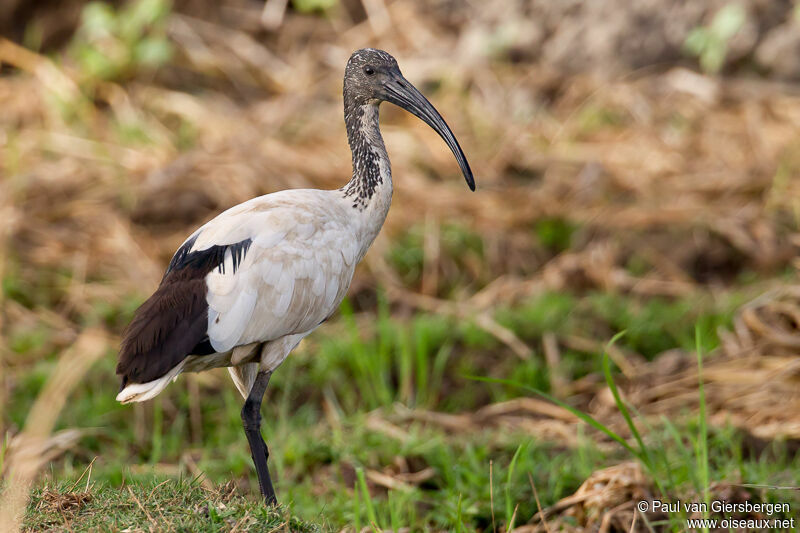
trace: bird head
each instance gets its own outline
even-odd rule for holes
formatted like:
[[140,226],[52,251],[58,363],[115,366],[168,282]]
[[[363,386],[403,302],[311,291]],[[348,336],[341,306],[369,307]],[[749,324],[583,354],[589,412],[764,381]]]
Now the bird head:
[[356,105],[379,104],[384,101],[392,103],[412,113],[433,128],[447,144],[453,153],[471,190],[475,191],[475,184],[472,172],[461,147],[447,124],[435,108],[402,74],[394,57],[384,51],[370,48],[356,50],[351,56],[345,70],[344,92],[345,102]]

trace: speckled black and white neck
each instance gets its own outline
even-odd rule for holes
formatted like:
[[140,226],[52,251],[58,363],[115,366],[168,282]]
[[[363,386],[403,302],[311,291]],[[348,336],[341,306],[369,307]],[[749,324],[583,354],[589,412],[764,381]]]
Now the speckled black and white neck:
[[377,102],[360,104],[345,101],[345,121],[347,129],[348,140],[352,154],[353,175],[349,183],[341,189],[345,198],[352,200],[352,207],[361,211],[365,210],[379,189],[388,186],[388,192],[391,196],[391,170],[388,155],[379,128],[379,110]]
[[389,159],[379,128],[379,100],[373,99],[374,87],[370,85],[361,72],[366,65],[381,62],[386,65],[397,66],[395,59],[385,52],[373,49],[361,49],[352,55],[346,66],[343,89],[344,111],[348,140],[352,152],[353,174],[349,183],[341,189],[346,199],[351,200],[353,208],[363,212],[378,196],[382,198],[376,203],[387,204],[391,197],[391,172]]

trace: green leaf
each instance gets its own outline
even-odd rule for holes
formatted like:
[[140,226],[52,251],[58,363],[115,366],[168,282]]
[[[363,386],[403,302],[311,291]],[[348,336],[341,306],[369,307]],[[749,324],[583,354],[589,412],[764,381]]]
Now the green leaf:
[[700,27],[692,30],[687,37],[684,43],[685,50],[691,54],[697,56],[701,55],[708,45],[709,41],[709,34],[707,29]]
[[296,10],[302,13],[310,13],[316,11],[325,11],[335,6],[338,0],[292,0],[292,4]]
[[165,38],[155,37],[145,37],[134,47],[134,58],[135,64],[151,67],[155,67],[165,64],[171,59],[173,50],[171,45]]
[[111,35],[116,31],[117,23],[115,12],[112,7],[108,4],[100,2],[91,2],[85,6],[82,12],[81,31],[86,35],[88,39],[93,40],[105,36]]
[[109,56],[92,46],[81,47],[77,55],[77,59],[84,73],[90,78],[106,80],[116,78],[120,71],[118,64],[110,59]]
[[741,29],[745,22],[746,18],[746,13],[744,7],[738,4],[728,4],[719,10],[712,21],[710,28],[711,32],[724,42],[726,42],[730,39]]
[[726,45],[718,42],[711,45],[704,51],[700,57],[701,66],[705,72],[715,73],[719,72],[724,64],[726,53]]

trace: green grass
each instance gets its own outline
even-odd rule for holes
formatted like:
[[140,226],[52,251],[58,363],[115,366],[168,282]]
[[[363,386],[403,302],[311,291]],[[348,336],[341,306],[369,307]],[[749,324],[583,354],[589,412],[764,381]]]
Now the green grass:
[[[195,377],[200,399],[185,375],[152,402],[133,406],[117,405],[113,351],[90,371],[60,417],[60,427],[86,428],[81,443],[49,466],[29,507],[26,523],[31,527],[114,530],[133,524],[146,530],[149,518],[136,502],[137,497],[151,516],[180,530],[222,530],[240,521],[256,520],[264,530],[291,517],[297,530],[337,531],[346,526],[466,531],[500,529],[513,520],[517,526],[529,522],[537,510],[529,477],[533,478],[543,507],[573,493],[592,472],[632,457],[622,446],[609,450],[597,446],[595,433],[584,427],[576,448],[569,449],[518,428],[499,428],[487,423],[461,431],[403,418],[395,407],[456,413],[471,412],[486,404],[531,394],[517,385],[472,380],[469,375],[517,383],[550,393],[549,372],[539,355],[524,362],[493,337],[467,321],[422,314],[401,322],[395,319],[380,297],[375,319],[365,320],[345,304],[338,318],[326,324],[275,373],[264,403],[264,435],[271,449],[270,463],[282,509],[271,515],[260,506],[257,484],[239,417],[242,400],[221,370]],[[626,325],[617,345],[630,349],[662,349],[713,346],[717,341],[712,325],[727,323],[738,297],[722,301],[640,300],[620,295],[596,294],[580,299],[567,294],[546,293],[520,306],[498,312],[497,319],[538,350],[543,331],[598,337]],[[640,419],[634,407],[617,400],[641,435],[634,447],[666,495],[703,500],[707,481],[799,486],[800,474],[791,446],[778,442],[758,451],[733,428],[705,426],[705,417],[682,412],[651,427]],[[21,427],[31,403],[55,365],[57,351],[50,346],[50,332],[33,330],[16,342],[18,347],[38,354],[38,362],[17,378],[5,413],[7,427]],[[613,383],[614,369],[602,354],[564,350],[561,369],[568,380],[594,373]],[[43,500],[46,489],[59,493],[84,490],[86,468],[91,463],[90,501],[79,510],[55,511]],[[394,474],[398,468],[431,472],[423,482],[388,489],[373,481],[370,472]],[[130,311],[99,304],[91,319],[116,327]],[[799,502],[795,493],[751,489],[754,500]],[[200,473],[215,486],[236,483],[224,496],[189,481]],[[398,429],[387,433],[369,422],[376,416]],[[632,311],[617,315],[612,310],[644,308],[650,324]],[[659,339],[646,338],[663,325]],[[679,516],[666,525],[678,528]],[[490,462],[494,486],[490,495]]]
[[[483,286],[492,280],[486,265],[483,239],[468,227],[452,223],[444,223],[439,227],[442,265],[438,268],[446,269],[446,276],[440,276],[438,290],[441,295],[452,296],[464,290],[464,286],[475,285]],[[395,240],[386,255],[387,261],[399,275],[406,286],[414,287],[421,284],[424,259],[423,242],[426,229],[424,224],[415,224]]]
[[[602,355],[603,375],[618,411],[622,416],[634,442],[625,438],[592,416],[538,389],[508,380],[485,378],[474,378],[479,381],[514,386],[544,398],[564,408],[591,427],[606,435],[642,465],[654,487],[654,498],[667,502],[679,500],[702,502],[711,510],[712,493],[711,480],[726,481],[735,487],[743,484],[734,477],[731,481],[725,478],[739,466],[740,474],[744,469],[742,442],[735,435],[730,434],[714,442],[720,446],[713,455],[720,459],[733,459],[730,463],[723,462],[725,469],[712,472],[709,450],[709,434],[703,378],[703,348],[702,327],[695,328],[695,341],[698,369],[699,410],[696,416],[697,429],[693,429],[691,423],[679,428],[665,417],[657,428],[642,419],[636,422],[637,412],[622,397],[616,384],[607,350]],[[759,501],[773,497],[779,502],[799,501],[794,484],[790,484],[783,489],[769,491],[766,486],[760,486],[761,494],[743,493],[748,501]],[[682,510],[655,524],[674,531],[682,531],[689,514]],[[510,512],[511,504],[506,493],[506,524],[513,524],[515,513]],[[522,444],[509,465],[509,480],[514,469]],[[623,331],[609,341],[607,349],[625,336]],[[773,518],[791,518],[793,513],[789,512]],[[648,430],[644,437],[638,426],[643,424]],[[787,464],[796,480],[798,474],[796,469]],[[718,513],[714,518],[730,518],[730,515]],[[711,518],[711,514],[707,511],[702,514],[702,518]],[[767,476],[774,479],[777,470]],[[716,500],[727,497],[715,495]],[[748,479],[744,474],[738,479]]]
[[104,483],[93,483],[87,487],[63,482],[38,488],[33,492],[29,508],[33,511],[26,516],[24,527],[31,530],[68,531],[76,529],[98,531],[144,530],[208,532],[229,531],[233,529],[270,532],[285,528],[299,532],[320,532],[319,526],[294,518],[286,508],[270,509],[261,504],[238,495],[228,485],[216,490],[205,489],[197,480],[173,479],[163,480],[153,476],[134,480],[122,487],[114,487]]

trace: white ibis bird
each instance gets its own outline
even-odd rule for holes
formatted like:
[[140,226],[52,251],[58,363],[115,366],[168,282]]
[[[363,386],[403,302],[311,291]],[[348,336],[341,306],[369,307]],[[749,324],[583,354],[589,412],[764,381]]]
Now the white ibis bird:
[[385,100],[408,110],[431,126],[450,147],[471,190],[475,188],[473,176],[462,149],[442,117],[418,90],[404,78],[391,54],[373,48],[354,51],[346,66],[343,89],[346,130],[352,154],[353,174],[348,184],[337,190],[291,189],[261,196],[230,208],[196,230],[176,251],[157,290],[138,310],[123,336],[116,373],[121,376],[121,389],[116,399],[123,403],[146,401],[157,395],[182,372],[194,372],[225,366],[245,400],[241,415],[262,493],[268,505],[277,502],[267,466],[268,448],[260,432],[262,399],[271,375],[300,341],[334,313],[347,292],[357,265],[381,229],[390,206],[392,191],[390,163],[379,129],[379,104]]

